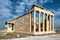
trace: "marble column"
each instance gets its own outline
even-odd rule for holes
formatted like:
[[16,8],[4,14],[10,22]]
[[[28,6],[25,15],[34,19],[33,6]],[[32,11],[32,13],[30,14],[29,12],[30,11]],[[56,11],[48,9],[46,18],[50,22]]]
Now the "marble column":
[[41,32],[40,23],[40,11],[39,14],[38,18],[39,24],[39,32]]
[[51,31],[51,14],[50,16],[50,33]]
[[34,9],[34,32],[36,32],[36,11]]
[[48,13],[46,16],[46,27],[48,33]]
[[42,13],[42,17],[43,23],[42,21],[43,25],[42,23],[43,29],[43,33],[44,31],[44,13]]
[[51,15],[48,15],[48,31],[50,31],[50,28],[49,23],[50,23],[49,20],[49,16]]

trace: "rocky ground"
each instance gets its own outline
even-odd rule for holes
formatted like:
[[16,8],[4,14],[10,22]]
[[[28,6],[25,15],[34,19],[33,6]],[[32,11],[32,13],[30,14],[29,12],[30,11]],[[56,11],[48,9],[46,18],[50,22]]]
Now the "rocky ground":
[[1,40],[60,40],[60,34],[52,34],[54,35],[50,35],[38,36],[31,36],[23,38],[19,38],[7,39],[0,39]]

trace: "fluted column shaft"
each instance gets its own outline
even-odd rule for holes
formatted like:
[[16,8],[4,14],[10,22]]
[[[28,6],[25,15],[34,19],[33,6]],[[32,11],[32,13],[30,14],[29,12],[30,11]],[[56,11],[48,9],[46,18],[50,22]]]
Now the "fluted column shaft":
[[48,13],[46,16],[46,27],[48,33]]
[[34,32],[36,32],[36,11],[34,9]]
[[41,31],[40,26],[40,11],[39,13],[39,18],[38,16],[39,24],[39,33]]
[[51,14],[50,16],[50,33],[51,31]]

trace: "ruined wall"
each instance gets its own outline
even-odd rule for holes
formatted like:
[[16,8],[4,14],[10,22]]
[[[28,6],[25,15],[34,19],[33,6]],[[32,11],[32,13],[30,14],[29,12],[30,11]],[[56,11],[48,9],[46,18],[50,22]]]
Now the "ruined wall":
[[13,25],[15,32],[30,32],[30,14],[27,14],[23,16],[17,19],[16,19],[13,21],[11,22],[14,22],[14,27]]

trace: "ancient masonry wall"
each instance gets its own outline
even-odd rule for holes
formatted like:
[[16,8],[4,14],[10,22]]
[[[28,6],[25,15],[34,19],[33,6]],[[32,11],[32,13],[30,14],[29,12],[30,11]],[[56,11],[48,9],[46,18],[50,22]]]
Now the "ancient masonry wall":
[[[27,14],[15,20],[14,24],[13,28],[14,27],[15,32],[19,32],[23,33],[21,32],[26,33],[30,32],[30,14]],[[12,22],[13,22],[13,21],[12,20]]]

